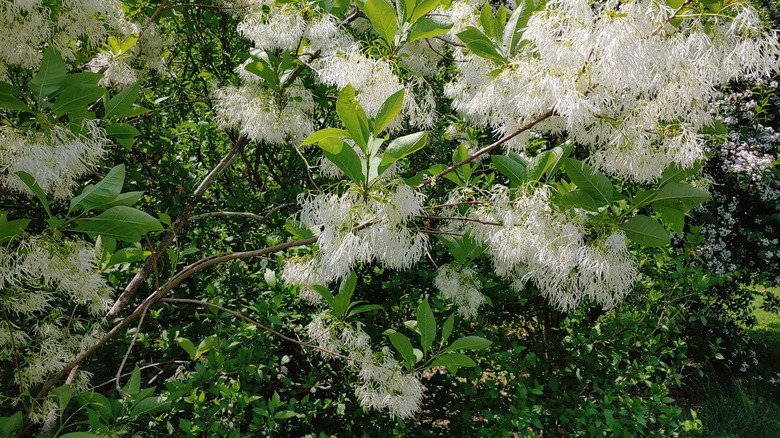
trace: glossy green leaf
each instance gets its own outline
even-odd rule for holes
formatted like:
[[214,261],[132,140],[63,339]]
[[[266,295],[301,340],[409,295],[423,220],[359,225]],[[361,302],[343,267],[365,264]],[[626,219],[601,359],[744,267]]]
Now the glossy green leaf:
[[465,30],[457,34],[457,37],[471,50],[477,55],[481,57],[493,60],[501,64],[505,64],[507,61],[505,57],[498,52],[493,43],[489,38],[477,29],[472,26],[467,26]]
[[133,104],[137,98],[140,87],[139,83],[135,82],[112,97],[105,105],[105,113],[104,118],[119,117],[126,117],[125,113],[131,110]]
[[145,212],[126,206],[117,206],[109,209],[98,216],[93,218],[80,219],[75,221],[76,225],[73,231],[83,232],[92,235],[101,235],[129,242],[135,242],[139,241],[142,235],[152,231],[161,231],[163,228],[159,221]]
[[481,337],[475,336],[466,336],[460,338],[456,340],[442,351],[447,352],[458,350],[480,350],[486,348],[493,343]]
[[409,22],[414,23],[437,7],[442,2],[439,0],[420,0],[416,5]]
[[631,201],[631,205],[633,209],[639,208],[652,202],[658,192],[655,190],[640,189]]
[[285,229],[292,235],[295,240],[301,240],[308,239],[314,236],[313,232],[306,227],[302,222],[296,220],[288,219],[285,224]]
[[319,140],[318,144],[326,157],[344,172],[353,182],[360,183],[365,181],[365,176],[363,173],[362,161],[355,151],[346,143],[340,139],[330,138]]
[[28,84],[29,89],[33,92],[39,103],[43,101],[48,96],[59,89],[66,77],[67,68],[59,53],[53,47],[49,46],[44,50],[39,71]]
[[555,147],[550,151],[555,155],[555,159],[552,165],[547,169],[546,175],[548,180],[552,178],[560,169],[563,165],[566,158],[570,155],[574,148],[574,144],[570,139],[562,144]]
[[442,345],[446,343],[454,328],[454,322],[455,318],[453,313],[447,319],[443,325],[442,329],[441,340]]
[[181,337],[176,338],[176,342],[186,351],[189,356],[191,360],[194,360],[197,353],[197,349],[194,345],[188,338]]
[[362,107],[355,98],[355,93],[351,84],[347,84],[340,92],[336,105],[337,114],[346,127],[351,137],[364,153],[367,151],[367,142],[370,134],[368,120]]
[[56,116],[63,116],[66,112],[74,110],[81,107],[85,107],[101,98],[106,91],[105,88],[91,84],[79,84],[81,85],[65,88],[56,100],[52,109]]
[[357,6],[363,11],[370,21],[375,30],[391,45],[393,41],[397,30],[396,12],[392,5],[385,0],[367,0],[363,3],[357,2]]
[[0,437],[6,438],[7,437],[9,438],[13,436],[15,432],[21,428],[23,424],[24,416],[22,411],[18,411],[9,417],[0,417]]
[[59,409],[64,412],[68,405],[73,395],[71,386],[68,384],[66,384],[52,389],[51,392],[56,402]]
[[436,322],[433,313],[427,300],[423,300],[418,307],[416,314],[421,337],[422,352],[427,353],[430,349],[436,336]]
[[658,247],[668,245],[671,241],[669,232],[657,221],[651,217],[643,215],[637,215],[627,221],[620,227],[625,233],[627,237],[636,243],[648,247]]
[[133,396],[137,395],[140,391],[141,377],[140,368],[136,365],[133,370],[129,379],[125,386],[123,387],[123,391]]
[[677,233],[682,234],[684,230],[685,217],[685,213],[677,209],[660,205],[653,205],[653,211],[660,216],[661,220]]
[[381,310],[385,309],[382,306],[374,304],[370,304],[368,305],[362,305],[351,308],[347,316],[350,317],[362,313],[375,310]]
[[131,139],[141,134],[135,127],[129,124],[125,123],[113,123],[105,126],[105,131],[107,136],[119,139]]
[[594,169],[585,163],[571,158],[565,158],[565,165],[566,172],[572,182],[578,186],[579,188],[593,197],[600,206],[612,202],[614,189],[610,180],[602,173]]
[[698,173],[701,167],[702,162],[699,162],[691,168],[685,168],[676,163],[674,163],[665,169],[662,174],[658,186],[661,187],[670,182],[677,182],[694,175]]
[[490,157],[493,164],[494,164],[499,172],[509,178],[514,186],[520,186],[526,182],[526,165],[510,157],[502,155],[494,155]]
[[133,33],[125,37],[120,46],[121,53],[124,53],[131,49],[136,43],[140,37],[140,33]]
[[472,359],[465,355],[460,353],[449,353],[436,357],[430,366],[432,367],[441,366],[454,366],[473,367],[477,365]]
[[107,175],[100,181],[94,185],[87,186],[80,195],[71,199],[70,204],[69,212],[76,210],[88,211],[99,205],[106,205],[116,199],[120,193],[124,184],[125,174],[125,167],[123,163],[111,169]]
[[445,23],[429,18],[420,18],[411,28],[408,37],[407,42],[411,42],[419,39],[430,38],[446,33],[453,27],[453,23]]
[[346,138],[350,137],[349,132],[345,130],[337,128],[324,128],[326,129],[319,130],[310,135],[302,142],[300,146],[318,143],[320,140],[328,138]]
[[391,343],[395,348],[401,355],[405,361],[412,365],[416,363],[416,359],[413,351],[413,347],[411,343],[408,338],[404,335],[398,332],[393,331],[393,332],[387,334],[388,338],[389,338]]
[[518,5],[508,20],[504,29],[502,37],[502,43],[508,54],[514,54],[516,47],[521,40],[523,32],[526,27],[531,15],[535,9],[544,7],[544,2],[540,1],[538,5],[534,5],[534,0],[518,0]]
[[529,181],[539,181],[546,172],[553,164],[555,161],[555,154],[550,151],[545,151],[534,157],[528,164],[526,171],[526,179]]
[[426,131],[419,132],[396,138],[388,144],[381,161],[378,172],[380,175],[395,162],[421,149],[426,145],[428,134]]
[[312,285],[311,288],[316,292],[323,297],[328,304],[332,306],[333,304],[334,297],[332,294],[329,290],[329,289],[324,286],[318,285]]
[[9,221],[7,219],[7,214],[0,214],[0,244],[4,243],[10,240],[14,237],[22,233],[30,223],[30,219],[20,219]]
[[41,187],[39,185],[35,180],[33,176],[28,173],[23,171],[16,172],[16,174],[22,181],[36,196],[39,199],[48,215],[51,219],[52,216],[49,207],[49,203],[47,198]]
[[677,209],[685,213],[698,205],[709,200],[710,194],[703,190],[694,187],[689,184],[678,182],[670,182],[660,188],[653,201],[653,206],[660,205]]
[[567,207],[580,208],[590,211],[598,211],[598,206],[595,200],[588,194],[581,190],[576,189],[566,193],[562,196],[561,200]]
[[32,110],[21,100],[9,94],[0,94],[0,108],[19,111],[32,112]]
[[132,418],[147,414],[153,414],[169,408],[170,404],[164,396],[160,396],[158,397],[148,397],[140,401],[130,410],[129,415]]
[[374,121],[374,126],[373,133],[378,136],[381,131],[393,120],[402,108],[405,90],[402,87],[400,90],[394,93],[384,101],[380,108]]

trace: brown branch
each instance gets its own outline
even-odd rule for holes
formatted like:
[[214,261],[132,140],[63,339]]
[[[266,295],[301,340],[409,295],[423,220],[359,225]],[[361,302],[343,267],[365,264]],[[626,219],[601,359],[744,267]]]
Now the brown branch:
[[438,179],[451,172],[471,162],[480,156],[493,150],[518,135],[530,129],[534,126],[552,116],[555,115],[555,110],[551,109],[512,133],[504,137],[490,145],[479,150],[462,161],[451,166],[432,177],[428,177],[415,188],[419,189],[430,184],[435,180]]
[[129,301],[138,289],[153,271],[158,259],[164,254],[166,249],[171,245],[176,235],[184,227],[191,212],[198,205],[209,186],[225,171],[235,158],[240,150],[244,148],[249,141],[246,136],[241,136],[235,143],[230,152],[208,174],[194,192],[187,205],[160,242],[155,250],[136,274],[127,285],[107,314],[108,319],[117,317],[119,313]]
[[679,8],[674,11],[672,15],[663,22],[651,35],[651,37],[656,35],[671,21],[677,17],[680,12],[692,2],[692,0],[685,0],[683,4]]
[[442,216],[437,216],[417,215],[416,218],[424,219],[439,220],[454,220],[469,221],[487,225],[503,226],[503,224],[499,222],[485,221],[474,218],[453,216],[454,217]]
[[440,204],[433,206],[425,207],[425,209],[432,209],[443,208],[452,206],[467,205],[475,205],[475,204],[479,205],[490,204],[490,202],[484,201],[466,201],[462,202],[459,202]]
[[286,341],[297,344],[304,347],[311,348],[330,354],[343,359],[349,360],[349,357],[342,355],[342,354],[325,349],[316,345],[291,338],[273,329],[255,321],[238,312],[232,310],[219,305],[204,301],[189,299],[167,298],[161,298],[160,301],[172,303],[186,303],[212,307],[223,311],[233,315],[245,321]]
[[141,115],[127,120],[126,123],[133,123],[138,121],[144,118],[150,117],[154,113],[162,111],[166,109],[171,108],[175,106],[193,103],[208,100],[212,100],[212,98],[208,96],[204,96],[186,101],[182,101],[163,106],[163,107],[152,109],[148,112]]
[[223,211],[211,212],[194,215],[188,218],[188,221],[193,221],[208,217],[239,217],[258,220],[259,221],[266,222],[273,213],[283,208],[294,206],[298,204],[292,203],[285,203],[271,209],[264,215],[246,212],[239,212]]

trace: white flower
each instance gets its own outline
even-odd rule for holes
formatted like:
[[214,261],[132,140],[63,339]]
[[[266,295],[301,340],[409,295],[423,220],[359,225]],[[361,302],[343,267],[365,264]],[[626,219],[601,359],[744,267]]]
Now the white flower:
[[434,283],[437,288],[446,298],[452,301],[457,305],[459,314],[466,319],[471,319],[475,317],[479,307],[484,303],[485,299],[480,290],[482,286],[481,282],[476,277],[476,273],[472,268],[451,264],[447,264],[439,267]]

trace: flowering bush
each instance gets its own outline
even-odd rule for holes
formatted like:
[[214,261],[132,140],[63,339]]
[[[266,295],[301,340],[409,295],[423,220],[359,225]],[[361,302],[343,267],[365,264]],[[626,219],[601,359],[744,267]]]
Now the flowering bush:
[[[528,1],[497,5],[462,0],[270,1],[207,1],[199,5],[125,1],[13,1],[0,7],[8,32],[0,38],[0,209],[0,359],[3,369],[1,434],[132,431],[139,417],[163,425],[169,434],[311,433],[312,418],[341,433],[365,433],[371,427],[420,434],[453,427],[478,433],[659,434],[698,427],[668,397],[691,367],[686,354],[692,331],[675,327],[717,282],[708,277],[754,266],[719,249],[754,240],[761,260],[778,259],[773,236],[730,231],[738,221],[716,222],[751,209],[727,204],[715,184],[725,171],[743,190],[736,202],[775,201],[775,134],[762,123],[729,138],[728,129],[748,117],[730,108],[748,95],[724,97],[723,84],[771,76],[780,64],[780,44],[750,5],[732,1]],[[670,248],[673,232],[684,236],[687,213],[711,210],[696,218],[703,240],[689,233],[682,254]],[[470,403],[451,390],[484,385],[495,393]],[[773,103],[755,100],[738,108],[768,120]],[[503,418],[496,428],[479,426],[492,418]],[[707,345],[706,358],[718,354],[720,345]],[[338,421],[349,408],[354,422]]]

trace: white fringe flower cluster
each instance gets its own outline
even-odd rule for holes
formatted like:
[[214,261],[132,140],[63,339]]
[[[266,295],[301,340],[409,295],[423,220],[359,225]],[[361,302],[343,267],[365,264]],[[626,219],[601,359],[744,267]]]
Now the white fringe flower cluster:
[[40,46],[44,43],[57,48],[66,60],[74,59],[76,52],[80,49],[78,39],[83,39],[91,48],[100,45],[108,34],[108,30],[105,24],[121,19],[124,15],[121,2],[117,0],[63,0],[59,2],[58,12],[55,16],[42,0],[8,0],[0,4],[0,39],[0,64],[17,65],[36,70],[41,60]]
[[521,195],[515,198],[505,187],[497,186],[492,199],[492,205],[480,207],[474,211],[473,216],[483,221],[502,222],[502,226],[471,223],[469,229],[476,240],[489,246],[486,253],[491,257],[496,273],[513,280],[514,287],[521,289],[528,280],[532,281],[550,303],[564,311],[571,311],[586,297],[605,307],[610,307],[619,303],[631,289],[638,273],[632,257],[626,248],[625,235],[621,232],[615,232],[602,242],[586,243],[582,223],[552,210],[549,203],[549,189],[545,187],[540,188],[530,195]]
[[[363,330],[361,322],[353,326],[342,322],[334,324],[322,313],[312,321],[307,328],[310,338],[322,348],[331,352],[346,355],[348,364],[358,377],[355,393],[362,406],[380,410],[387,410],[392,416],[404,419],[412,416],[418,411],[423,395],[423,387],[418,374],[405,371],[387,348],[377,352],[373,351],[369,344],[370,338]],[[324,357],[333,358],[330,354],[322,352]]]
[[100,324],[81,319],[80,315],[102,315],[110,306],[112,289],[98,272],[99,254],[94,245],[79,240],[56,242],[40,237],[20,241],[13,250],[0,247],[0,306],[13,321],[12,325],[0,324],[0,359],[10,361],[14,354],[20,353],[23,358],[20,363],[22,373],[21,380],[16,382],[23,389],[42,383],[51,373],[59,371],[77,355],[95,344],[104,335]]
[[[476,125],[494,128],[506,134],[553,109],[556,116],[536,126],[537,130],[555,133],[565,130],[577,143],[595,145],[594,162],[610,173],[640,182],[651,182],[672,162],[688,167],[705,156],[701,139],[697,133],[702,126],[713,123],[709,108],[718,85],[745,74],[768,74],[779,69],[780,48],[776,37],[764,33],[755,11],[741,4],[734,17],[706,16],[707,27],[697,19],[686,19],[676,27],[665,22],[674,11],[662,1],[650,0],[600,5],[594,8],[586,0],[555,0],[548,3],[545,10],[532,15],[522,37],[530,42],[509,59],[509,66],[496,75],[490,73],[497,65],[462,49],[455,50],[460,72],[456,80],[445,87],[445,94],[453,99],[454,107]],[[528,137],[520,136],[512,144],[521,146]],[[465,7],[456,2],[452,9],[457,11]]]
[[[408,269],[420,259],[427,245],[427,236],[409,230],[406,224],[422,211],[424,196],[405,184],[397,183],[392,191],[383,194],[378,192],[368,202],[355,192],[348,192],[340,196],[327,194],[312,196],[302,195],[299,200],[302,208],[300,215],[301,222],[318,236],[319,252],[312,258],[297,259],[287,263],[283,272],[283,278],[291,284],[303,285],[302,297],[318,299],[308,290],[311,285],[328,283],[342,278],[347,275],[357,262],[369,262],[376,260],[391,269]],[[360,226],[369,225],[361,229],[355,229]]]
[[34,195],[15,173],[23,171],[33,176],[42,190],[55,199],[62,200],[70,198],[77,179],[88,172],[103,155],[110,142],[105,136],[105,132],[96,121],[86,121],[84,128],[87,133],[83,135],[75,134],[67,128],[58,125],[51,128],[49,135],[42,132],[29,132],[25,135],[10,129],[0,129],[0,184],[32,197]]
[[475,317],[479,308],[484,303],[485,298],[480,291],[482,284],[476,277],[476,272],[472,268],[460,265],[452,264],[445,264],[438,269],[434,284],[445,297],[455,303],[458,308],[458,313],[466,319],[471,319]]

